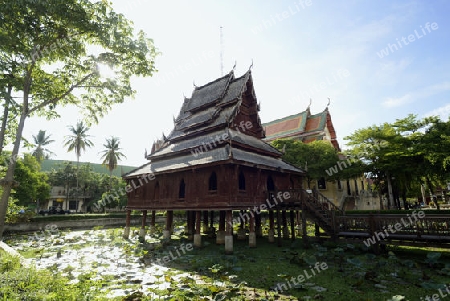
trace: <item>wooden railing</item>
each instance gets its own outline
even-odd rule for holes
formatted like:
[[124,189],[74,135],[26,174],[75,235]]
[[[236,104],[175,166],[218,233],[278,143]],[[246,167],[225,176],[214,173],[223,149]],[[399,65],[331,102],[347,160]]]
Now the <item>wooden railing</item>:
[[[372,236],[380,233],[384,234],[385,239],[414,240],[419,240],[450,241],[450,215],[440,214],[426,215],[426,211],[422,211],[425,215],[421,217],[413,216],[410,213],[406,214],[364,214],[340,216],[336,217],[336,227],[339,236]],[[381,234],[377,237],[382,237]]]
[[[450,215],[440,214],[427,215],[426,211],[405,212],[405,214],[356,214],[346,215],[344,211],[338,207],[318,191],[299,189],[282,190],[282,192],[290,192],[290,198],[283,203],[287,206],[294,206],[308,212],[310,217],[313,218],[330,236],[353,237],[368,238],[379,233],[378,237],[388,240],[393,239],[401,241],[413,241],[417,240],[426,241],[445,242],[450,243]],[[384,233],[384,237],[380,234]]]

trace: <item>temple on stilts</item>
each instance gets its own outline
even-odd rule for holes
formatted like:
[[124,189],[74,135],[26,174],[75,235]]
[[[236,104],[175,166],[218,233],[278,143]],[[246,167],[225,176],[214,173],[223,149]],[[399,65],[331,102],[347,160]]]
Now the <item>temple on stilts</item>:
[[[262,236],[261,219],[261,211],[268,211],[269,221],[268,239],[273,242],[275,235],[275,214],[278,226],[278,237],[283,226],[284,234],[289,236],[286,217],[286,205],[291,201],[290,189],[301,189],[304,171],[281,160],[282,153],[262,140],[266,136],[258,114],[259,108],[253,85],[250,68],[244,75],[236,78],[233,70],[226,75],[202,86],[195,87],[191,97],[184,99],[178,116],[174,121],[174,127],[171,133],[154,143],[150,154],[145,155],[149,162],[124,176],[128,184],[127,194],[128,200],[126,225],[124,237],[128,237],[130,230],[130,215],[132,210],[142,211],[143,215],[140,236],[145,236],[147,212],[151,212],[150,230],[154,227],[156,211],[167,211],[163,237],[169,240],[173,226],[173,211],[186,210],[187,233],[194,241],[194,246],[201,247],[201,225],[212,235],[216,237],[216,244],[224,244],[226,253],[233,253],[233,224],[240,223],[240,228],[237,234],[237,239],[247,239],[246,227],[251,248],[256,246],[256,236]],[[294,221],[291,220],[292,227],[291,232],[294,237]],[[218,227],[213,226],[218,220]],[[295,213],[291,212],[292,220]]]

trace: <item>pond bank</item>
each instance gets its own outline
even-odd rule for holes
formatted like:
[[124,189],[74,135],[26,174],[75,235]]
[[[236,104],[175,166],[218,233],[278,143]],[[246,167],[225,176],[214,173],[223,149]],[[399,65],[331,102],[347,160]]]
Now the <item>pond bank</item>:
[[[9,224],[5,224],[5,233],[20,233],[38,231],[44,229],[49,225],[55,225],[59,229],[64,229],[68,228],[73,229],[87,229],[100,226],[107,227],[125,226],[125,218],[97,218],[95,219],[69,220],[46,221],[28,222]],[[141,222],[141,217],[131,217],[131,225],[139,225]],[[157,217],[156,222],[162,222],[164,218],[160,217]]]

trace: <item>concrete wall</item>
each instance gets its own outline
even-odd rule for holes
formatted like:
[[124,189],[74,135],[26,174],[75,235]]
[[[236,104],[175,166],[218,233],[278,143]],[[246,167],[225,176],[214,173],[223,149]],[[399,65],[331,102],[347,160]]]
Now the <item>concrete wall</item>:
[[[70,228],[71,229],[87,229],[98,226],[110,227],[111,226],[119,226],[125,227],[125,218],[99,218],[95,219],[73,220],[52,221],[32,222],[10,224],[6,224],[4,233],[11,232],[31,232],[40,230],[44,230],[50,225],[56,225],[58,229]],[[140,225],[142,218],[140,217],[131,217],[131,225]],[[161,217],[157,217],[156,221],[158,222],[158,220],[163,221]],[[148,216],[147,221],[147,225],[149,225],[150,219]]]

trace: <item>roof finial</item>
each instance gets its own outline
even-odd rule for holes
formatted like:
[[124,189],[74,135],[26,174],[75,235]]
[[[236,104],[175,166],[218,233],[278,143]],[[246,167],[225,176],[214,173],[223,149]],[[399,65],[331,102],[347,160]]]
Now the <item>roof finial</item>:
[[250,66],[249,69],[250,70],[251,70],[253,66],[253,58]]
[[195,83],[195,80],[193,80],[193,84],[194,88],[198,88],[197,87]]
[[145,147],[145,151],[144,158],[147,158],[148,152],[147,154],[147,149]]
[[330,97],[329,96],[328,99],[328,103],[326,107],[327,109],[328,107],[329,106],[331,101]]
[[232,69],[234,72],[237,64],[237,61],[235,61],[235,63]]
[[312,98],[310,98],[309,106],[308,104],[307,110],[309,110],[312,103]]

